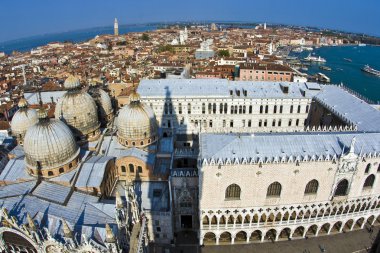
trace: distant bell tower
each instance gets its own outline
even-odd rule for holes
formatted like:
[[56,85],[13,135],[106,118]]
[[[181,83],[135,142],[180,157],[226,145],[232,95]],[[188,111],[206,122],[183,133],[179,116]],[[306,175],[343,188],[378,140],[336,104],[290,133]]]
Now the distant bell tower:
[[117,36],[119,35],[118,24],[117,18],[115,18],[114,23],[114,35]]

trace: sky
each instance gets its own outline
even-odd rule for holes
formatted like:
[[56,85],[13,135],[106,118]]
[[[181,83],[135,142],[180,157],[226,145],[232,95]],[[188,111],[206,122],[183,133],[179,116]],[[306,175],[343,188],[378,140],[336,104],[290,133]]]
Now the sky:
[[314,26],[363,33],[380,36],[380,0],[320,0],[316,1],[312,0],[231,0],[143,0],[136,1],[128,0],[66,0],[62,1],[48,0],[0,0],[0,7],[1,11],[0,18],[0,41],[5,41],[42,34],[55,33],[102,26],[111,26],[115,17],[119,19],[119,24],[128,24],[152,22],[191,21],[215,20],[224,21],[237,21],[260,22]]

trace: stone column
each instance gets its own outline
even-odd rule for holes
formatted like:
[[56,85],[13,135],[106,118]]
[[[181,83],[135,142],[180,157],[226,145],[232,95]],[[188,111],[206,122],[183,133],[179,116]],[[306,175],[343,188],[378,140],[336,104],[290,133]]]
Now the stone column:
[[318,236],[320,229],[321,228],[317,228],[317,230],[315,234],[315,236]]
[[234,236],[231,236],[231,244],[234,244],[235,238],[236,235],[232,235]]
[[261,240],[259,241],[263,242],[264,240],[265,235],[266,234],[262,233]]
[[365,224],[365,219],[364,219],[362,224],[361,225],[361,229],[363,229],[366,223]]
[[354,219],[350,228],[350,231],[352,231],[355,225],[355,222]]
[[218,246],[219,242],[220,235],[217,235],[216,238],[216,243]]
[[276,232],[275,241],[279,241],[278,240],[280,233]]
[[302,238],[305,238],[307,231],[307,229],[305,227],[303,233]]
[[328,230],[327,235],[329,235],[331,231],[331,230],[333,227],[333,225],[330,225]]

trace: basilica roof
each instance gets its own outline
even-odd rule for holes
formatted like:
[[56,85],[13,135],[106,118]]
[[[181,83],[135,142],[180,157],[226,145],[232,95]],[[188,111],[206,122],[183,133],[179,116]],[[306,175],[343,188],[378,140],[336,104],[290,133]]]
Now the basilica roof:
[[76,158],[80,151],[80,150],[76,143],[73,135],[68,127],[61,121],[53,119],[49,119],[45,116],[41,114],[38,123],[30,127],[26,133],[24,143],[25,156],[27,165],[31,167],[37,167],[39,162],[41,169],[49,169],[58,167],[70,162]]
[[13,116],[11,124],[12,134],[16,136],[20,135],[24,136],[28,128],[38,122],[37,112],[35,109],[29,108],[28,109],[28,104],[26,99],[22,98],[19,102],[18,105],[20,109]]
[[63,238],[62,220],[66,221],[73,231],[78,236],[77,240],[80,242],[83,238],[80,237],[81,233],[86,234],[88,238],[92,238],[103,244],[105,238],[105,234],[104,224],[107,223],[113,226],[117,223],[114,217],[114,203],[102,203],[98,197],[93,196],[73,191],[69,187],[47,182],[41,182],[34,191],[33,188],[37,181],[31,181],[4,186],[0,188],[0,208],[6,207],[10,215],[15,216],[20,223],[26,223],[26,213],[29,213],[31,217],[35,220],[40,227],[46,227],[55,238]]

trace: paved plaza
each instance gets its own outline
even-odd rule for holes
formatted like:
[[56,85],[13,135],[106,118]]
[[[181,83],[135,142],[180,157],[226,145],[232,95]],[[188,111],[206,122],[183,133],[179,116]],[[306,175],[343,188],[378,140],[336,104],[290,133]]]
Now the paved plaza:
[[196,239],[193,235],[185,236],[181,235],[177,237],[177,242],[175,247],[155,245],[151,247],[151,252],[158,253],[230,253],[319,253],[323,252],[330,253],[361,253],[368,252],[376,237],[379,231],[379,227],[375,227],[372,233],[369,232],[369,227],[366,227],[365,229],[333,235],[316,237],[317,238],[300,239],[289,241],[281,241],[273,243],[269,242],[265,243],[241,244],[230,245],[208,246],[198,247],[196,243]]

